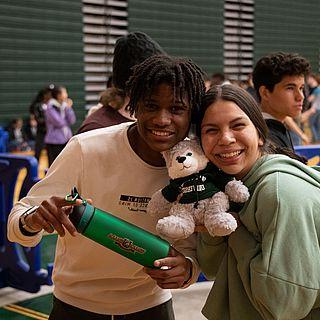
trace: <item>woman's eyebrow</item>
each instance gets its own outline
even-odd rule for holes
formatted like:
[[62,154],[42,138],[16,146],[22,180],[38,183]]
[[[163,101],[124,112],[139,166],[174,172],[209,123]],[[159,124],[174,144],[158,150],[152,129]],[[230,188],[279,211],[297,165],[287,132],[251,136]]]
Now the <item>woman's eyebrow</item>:
[[218,126],[216,124],[212,123],[205,123],[201,125],[202,129],[204,127],[211,127]]
[[230,121],[230,123],[233,123],[240,120],[246,120],[247,118],[243,116],[240,116]]
[[[243,120],[247,120],[247,118],[243,116],[240,116],[230,121],[229,123],[231,123],[231,124],[238,121]],[[211,126],[217,126],[217,124],[216,123],[208,122],[206,123],[204,123],[201,127],[209,126],[213,127]]]

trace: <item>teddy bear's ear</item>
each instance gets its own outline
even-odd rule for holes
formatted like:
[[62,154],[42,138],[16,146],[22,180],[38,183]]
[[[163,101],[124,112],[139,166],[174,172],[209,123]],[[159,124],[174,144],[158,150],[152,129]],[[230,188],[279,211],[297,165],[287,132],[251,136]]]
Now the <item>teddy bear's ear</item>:
[[165,161],[168,167],[170,160],[170,156],[171,152],[170,150],[166,150],[166,151],[161,152],[163,157],[164,157]]

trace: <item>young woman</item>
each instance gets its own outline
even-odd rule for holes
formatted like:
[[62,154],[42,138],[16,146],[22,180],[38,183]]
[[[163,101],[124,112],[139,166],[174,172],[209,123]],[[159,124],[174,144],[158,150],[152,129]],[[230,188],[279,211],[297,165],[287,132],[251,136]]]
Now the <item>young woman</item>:
[[50,84],[50,85],[44,88],[39,91],[34,99],[31,103],[29,110],[30,115],[34,117],[37,123],[37,126],[35,142],[35,157],[39,162],[41,152],[45,145],[44,140],[46,132],[46,125],[45,120],[44,111],[47,107],[47,104],[52,97],[51,93],[54,88],[54,84]]
[[62,87],[54,87],[52,91],[52,99],[49,100],[48,105],[46,110],[45,108],[45,118],[47,131],[45,137],[45,141],[47,148],[48,155],[49,165],[50,166],[66,145],[69,140],[72,136],[71,125],[75,123],[76,117],[72,107],[73,101],[68,98],[68,94],[66,88]]
[[237,230],[228,237],[210,237],[208,233],[199,234],[197,252],[200,265],[207,276],[215,281],[202,313],[209,319],[253,320],[266,319],[320,319],[320,252],[319,248],[320,226],[320,172],[284,155],[276,154],[276,150],[267,142],[267,128],[260,111],[254,99],[242,89],[231,85],[220,87],[215,87],[207,93],[201,108],[201,138],[204,151],[212,163],[225,172],[243,181],[250,191],[250,198],[238,214],[239,224]]

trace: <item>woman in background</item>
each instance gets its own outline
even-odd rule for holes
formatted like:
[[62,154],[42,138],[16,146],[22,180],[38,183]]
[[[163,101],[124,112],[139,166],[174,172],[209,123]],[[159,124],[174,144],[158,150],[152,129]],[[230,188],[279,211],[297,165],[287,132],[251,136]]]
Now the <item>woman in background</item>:
[[52,97],[51,93],[55,85],[51,84],[50,85],[40,90],[39,91],[29,107],[29,112],[31,116],[33,116],[37,123],[37,127],[35,141],[35,156],[38,161],[40,157],[42,149],[44,148],[44,140],[46,132],[46,125],[45,120],[44,111],[47,107],[47,103]]
[[52,91],[52,99],[49,100],[47,108],[45,111],[45,118],[47,130],[45,137],[45,141],[47,148],[48,153],[49,167],[65,146],[69,140],[72,136],[71,125],[75,123],[76,117],[74,111],[72,107],[73,103],[71,99],[68,98],[68,94],[66,88],[62,87],[55,87]]
[[123,90],[112,87],[102,92],[98,105],[94,106],[90,109],[87,117],[82,124],[76,133],[81,133],[100,128],[108,127],[114,125],[126,122],[134,121],[134,117],[131,117],[129,112],[127,109],[128,100],[125,98],[125,94]]

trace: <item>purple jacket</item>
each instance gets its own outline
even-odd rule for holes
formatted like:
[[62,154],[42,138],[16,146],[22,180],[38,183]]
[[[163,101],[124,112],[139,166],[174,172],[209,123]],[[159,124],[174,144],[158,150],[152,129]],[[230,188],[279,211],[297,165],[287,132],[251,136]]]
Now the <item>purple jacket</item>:
[[48,104],[47,110],[44,110],[45,118],[46,122],[47,132],[45,136],[45,143],[52,144],[63,144],[67,143],[72,136],[72,132],[70,126],[75,123],[76,119],[75,113],[71,107],[67,107],[63,105],[61,106],[55,99],[51,99]]

